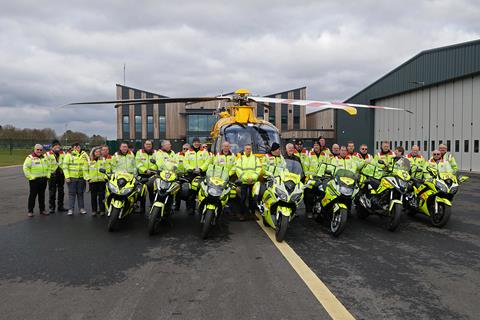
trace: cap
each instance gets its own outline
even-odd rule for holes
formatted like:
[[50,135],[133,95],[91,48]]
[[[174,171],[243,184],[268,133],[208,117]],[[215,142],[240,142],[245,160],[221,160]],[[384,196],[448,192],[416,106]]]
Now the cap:
[[280,149],[280,145],[276,142],[274,142],[271,147],[271,151],[274,151]]
[[193,142],[200,142],[200,139],[198,137],[194,137],[192,141]]

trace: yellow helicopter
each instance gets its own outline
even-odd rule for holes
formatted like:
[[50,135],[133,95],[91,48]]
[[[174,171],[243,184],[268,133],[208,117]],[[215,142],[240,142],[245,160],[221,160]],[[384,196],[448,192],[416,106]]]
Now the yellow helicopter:
[[68,104],[65,106],[104,104],[115,104],[115,108],[125,105],[137,104],[176,103],[182,102],[187,103],[193,103],[213,101],[225,101],[231,104],[216,111],[219,118],[212,128],[211,135],[213,142],[213,151],[219,151],[223,142],[227,141],[231,144],[232,152],[236,153],[242,151],[245,145],[250,144],[255,154],[261,156],[267,153],[274,142],[280,143],[280,136],[279,131],[274,125],[267,121],[259,119],[255,116],[254,107],[250,103],[255,103],[269,108],[269,104],[283,104],[313,107],[323,110],[330,109],[335,109],[342,110],[353,116],[357,114],[356,108],[366,108],[412,112],[404,109],[388,107],[325,101],[274,98],[255,96],[251,95],[249,90],[245,89],[238,89],[233,94],[207,97],[167,98],[152,98],[99,101],[77,102]]

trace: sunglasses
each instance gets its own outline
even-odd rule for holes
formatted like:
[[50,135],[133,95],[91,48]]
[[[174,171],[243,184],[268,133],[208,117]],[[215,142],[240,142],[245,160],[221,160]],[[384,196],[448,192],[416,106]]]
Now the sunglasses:
[[35,149],[35,151],[43,151],[43,149]]
[[442,155],[439,153],[433,153],[434,157],[436,155]]
[[361,150],[367,150],[367,148],[361,148]]

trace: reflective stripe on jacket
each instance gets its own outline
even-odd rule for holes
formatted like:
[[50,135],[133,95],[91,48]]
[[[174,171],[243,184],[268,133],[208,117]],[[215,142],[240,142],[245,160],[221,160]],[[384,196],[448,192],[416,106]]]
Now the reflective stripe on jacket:
[[79,152],[75,150],[67,153],[64,158],[63,164],[63,168],[64,174],[66,179],[73,178],[84,178],[84,172],[87,170],[89,158],[87,154],[83,151]]
[[26,158],[23,164],[23,170],[25,177],[29,180],[33,180],[38,178],[42,178],[44,177],[49,178],[51,173],[49,160],[44,156],[39,157],[33,154],[29,154]]

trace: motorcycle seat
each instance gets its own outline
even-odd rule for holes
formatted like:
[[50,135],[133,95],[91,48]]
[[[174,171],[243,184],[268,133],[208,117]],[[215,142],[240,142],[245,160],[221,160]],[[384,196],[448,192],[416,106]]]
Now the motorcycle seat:
[[365,181],[365,186],[368,188],[369,185],[371,188],[372,189],[377,189],[380,185],[380,181],[375,179],[369,178]]

